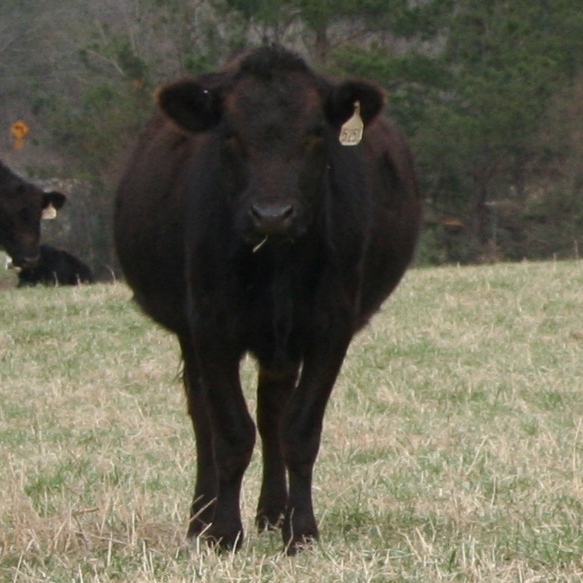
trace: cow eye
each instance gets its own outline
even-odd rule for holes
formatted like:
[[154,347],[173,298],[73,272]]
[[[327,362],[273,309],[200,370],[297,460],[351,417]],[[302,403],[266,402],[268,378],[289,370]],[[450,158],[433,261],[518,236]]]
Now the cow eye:
[[224,146],[228,149],[236,149],[239,143],[239,139],[236,133],[231,131],[226,131],[223,135],[223,142]]
[[3,212],[1,213],[0,214],[0,231],[10,231],[12,228],[14,224],[14,220],[9,215],[4,212]]
[[227,148],[232,149],[236,148],[239,144],[239,142],[238,138],[234,135],[230,135],[230,136],[225,137],[224,143]]
[[224,135],[223,142],[223,150],[226,156],[232,157],[238,159],[244,155],[244,147],[238,135],[234,133],[229,133]]
[[19,220],[23,222],[27,222],[30,218],[30,213],[28,209],[24,208],[19,210],[18,215]]
[[325,134],[325,128],[323,124],[319,124],[314,126],[308,130],[308,138],[312,139],[316,139],[323,138]]

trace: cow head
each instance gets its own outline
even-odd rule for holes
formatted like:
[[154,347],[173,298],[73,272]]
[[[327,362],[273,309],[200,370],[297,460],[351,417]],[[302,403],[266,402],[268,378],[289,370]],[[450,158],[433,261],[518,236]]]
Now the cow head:
[[295,240],[308,230],[319,208],[324,176],[329,165],[331,149],[338,148],[338,138],[341,127],[353,114],[357,102],[365,126],[378,115],[385,102],[381,91],[369,83],[354,81],[333,84],[314,74],[298,56],[281,49],[270,47],[255,50],[222,72],[180,81],[163,87],[158,94],[159,105],[163,112],[184,130],[198,135],[207,132],[210,139],[218,139],[221,159],[221,189],[233,204],[236,225],[246,240],[253,245],[265,239]]
[[40,222],[42,218],[55,218],[57,210],[61,208],[65,202],[66,196],[56,191],[46,192],[16,175],[0,162],[0,245],[12,258],[14,265],[21,267],[34,264],[38,260],[39,254]]

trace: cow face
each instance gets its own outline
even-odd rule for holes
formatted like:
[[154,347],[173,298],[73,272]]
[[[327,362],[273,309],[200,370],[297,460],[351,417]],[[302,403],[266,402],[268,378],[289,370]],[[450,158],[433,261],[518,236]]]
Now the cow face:
[[58,209],[62,207],[66,199],[65,195],[58,192],[46,192],[16,175],[0,163],[0,245],[12,258],[14,265],[21,267],[34,264],[38,259],[39,253],[40,223],[42,218],[54,218]]
[[270,52],[270,62],[260,59],[261,51],[257,51],[241,61],[236,69],[220,74],[181,81],[164,87],[158,94],[160,108],[181,128],[196,134],[208,132],[220,140],[221,174],[221,189],[232,203],[237,228],[250,244],[254,245],[266,239],[294,240],[302,236],[310,227],[319,208],[325,173],[330,163],[330,150],[338,147],[338,137],[342,124],[351,117],[358,101],[364,125],[368,124],[381,110],[384,100],[382,93],[369,83],[347,82],[335,86],[314,75],[301,60],[286,53],[280,60]]

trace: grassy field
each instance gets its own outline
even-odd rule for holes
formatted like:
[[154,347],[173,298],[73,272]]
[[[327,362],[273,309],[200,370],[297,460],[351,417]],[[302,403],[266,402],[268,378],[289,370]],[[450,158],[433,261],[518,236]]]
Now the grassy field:
[[[121,284],[92,286],[80,289],[3,290],[0,331],[0,582],[307,582],[580,582],[583,575],[583,262],[413,270],[370,327],[355,339],[330,404],[315,479],[315,503],[323,540],[312,550],[292,559],[280,556],[280,535],[255,533],[252,524],[260,472],[258,451],[245,479],[243,505],[248,538],[239,554],[216,556],[202,544],[187,545],[183,539],[193,484],[194,443],[179,378],[180,366],[176,341],[143,317],[131,304],[129,290]],[[250,406],[254,408],[253,363],[243,363]]]

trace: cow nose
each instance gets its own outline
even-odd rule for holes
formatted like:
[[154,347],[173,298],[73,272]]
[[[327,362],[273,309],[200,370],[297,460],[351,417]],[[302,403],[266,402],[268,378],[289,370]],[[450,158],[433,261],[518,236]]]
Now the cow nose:
[[296,214],[296,210],[292,204],[263,202],[255,203],[251,206],[250,213],[255,229],[260,233],[266,235],[271,235],[286,234],[290,229],[294,221]]

